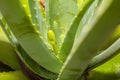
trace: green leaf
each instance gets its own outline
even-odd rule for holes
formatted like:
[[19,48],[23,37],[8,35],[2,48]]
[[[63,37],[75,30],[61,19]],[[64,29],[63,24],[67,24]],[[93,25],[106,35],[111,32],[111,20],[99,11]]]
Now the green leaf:
[[35,30],[33,25],[30,20],[30,18],[29,18],[24,10],[23,6],[21,5],[19,1],[14,0],[10,1],[6,0],[0,0],[0,10],[2,14],[9,26],[14,36],[15,36],[19,43],[29,56],[36,62],[41,66],[47,70],[52,72],[59,73],[60,70],[62,66],[62,63],[57,59],[55,55],[51,54],[49,50],[45,44],[42,40],[40,36],[42,36],[38,33],[39,32]]
[[68,0],[70,1],[66,0],[58,0],[60,1],[56,0],[47,0],[44,2],[46,2],[45,6],[46,14],[47,26],[52,30],[53,30],[56,36],[57,42],[58,47],[60,48],[64,39],[65,36],[67,32],[68,31],[71,24],[70,24],[73,20],[76,14],[78,13],[77,0]]
[[[78,29],[76,33],[76,40],[78,38],[81,33],[81,31],[85,25],[86,24],[91,20],[92,20],[92,18],[94,15],[96,11],[98,6],[99,6],[101,0],[94,0],[94,1],[90,7],[89,8],[84,15],[84,16],[81,21],[79,25]],[[85,0],[85,2],[81,4],[83,5],[83,4],[88,1],[90,0]]]
[[[4,63],[5,64],[9,65],[11,68],[16,69],[20,69],[20,67],[15,55],[15,52],[9,41],[6,36],[1,27],[0,28],[0,61]],[[0,25],[1,25],[1,24],[0,23]]]
[[23,6],[23,7],[25,10],[28,16],[31,17],[30,11],[28,3],[28,0],[20,0],[20,1]]
[[119,24],[115,31],[114,30],[113,35],[112,33],[108,39],[108,41],[104,43],[104,45],[101,49],[101,50],[105,50],[106,49],[111,45],[118,39],[120,38],[120,24]]
[[119,20],[120,15],[120,11],[119,11],[115,8],[119,8],[120,2],[119,0],[104,0],[100,6],[98,10],[93,18],[94,19],[87,24],[86,25],[81,32],[81,34],[79,38],[77,40],[74,47],[73,48],[64,65],[62,68],[61,72],[59,76],[58,80],[72,80],[81,79],[81,75],[82,75],[84,71],[87,67],[92,58],[96,55],[98,50],[103,46],[103,42],[107,39],[110,34],[112,34],[116,27],[120,22],[120,18]]
[[[14,56],[16,57],[16,55],[20,56],[19,57],[18,62],[20,58],[21,61],[22,59],[22,62],[23,64],[20,64],[23,66],[24,63],[24,65],[31,70],[31,72],[33,72],[37,74],[39,76],[43,77],[47,79],[55,79],[57,75],[58,74],[53,73],[49,71],[48,71],[39,65],[33,60],[28,56],[30,55],[27,55],[27,54],[24,50],[20,45],[12,33],[8,26],[5,27],[4,24],[2,28],[4,29],[4,33],[5,31],[7,36],[11,42],[12,46],[13,46],[14,50],[13,54],[17,54]],[[6,54],[5,56],[7,56]],[[10,61],[9,59],[8,61]],[[20,61],[19,64],[20,63],[21,63]]]
[[120,54],[119,54],[107,62],[100,66],[94,69],[93,71],[89,72],[88,80],[119,80],[120,78]]
[[44,18],[42,14],[42,10],[41,12],[39,2],[38,0],[28,0],[31,14],[32,21],[36,29],[39,30],[43,38],[46,39],[47,35],[46,37],[47,33],[47,29],[45,25],[44,26],[45,23]]
[[76,34],[77,30],[82,19],[84,15],[87,11],[91,5],[94,1],[93,0],[90,0],[86,1],[86,2],[83,7],[83,8],[78,14],[73,21],[67,33],[61,48],[60,53],[58,56],[62,61],[65,61],[71,50],[72,49]]
[[16,52],[20,59],[23,61],[24,65],[34,73],[41,77],[46,78],[44,79],[49,79],[53,80],[56,79],[58,74],[56,74],[47,70],[41,66],[37,64],[34,60],[32,60],[22,48],[21,46],[17,44],[17,47]]
[[20,71],[13,71],[11,72],[0,72],[0,79],[3,80],[22,80],[20,79],[25,80],[30,80]]
[[104,63],[116,55],[120,52],[120,38],[114,42],[110,47],[103,51],[98,55],[93,58],[89,64],[88,68],[87,69],[87,70],[91,70],[100,65]]

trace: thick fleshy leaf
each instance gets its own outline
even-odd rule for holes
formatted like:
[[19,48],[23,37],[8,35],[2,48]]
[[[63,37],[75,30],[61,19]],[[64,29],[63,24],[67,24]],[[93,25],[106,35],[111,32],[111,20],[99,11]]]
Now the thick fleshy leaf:
[[[9,65],[11,68],[16,69],[20,69],[20,67],[18,62],[15,56],[15,52],[10,43],[6,36],[1,27],[0,28],[0,61],[7,65]],[[0,25],[1,25],[1,24],[0,23]]]
[[58,73],[60,70],[62,66],[62,63],[57,59],[55,55],[51,54],[49,50],[45,44],[42,40],[40,36],[41,36],[34,28],[32,23],[31,22],[29,18],[24,10],[23,5],[21,5],[19,1],[14,0],[10,1],[6,0],[0,0],[0,10],[5,19],[9,26],[12,32],[15,36],[18,41],[22,47],[31,58],[39,64],[39,65],[52,72]]
[[98,55],[93,58],[90,63],[87,69],[88,70],[94,69],[96,67],[104,63],[116,55],[120,52],[120,38],[114,42],[110,47],[103,51]]
[[112,35],[111,33],[111,35],[108,39],[108,41],[104,43],[104,45],[101,49],[101,50],[105,50],[106,49],[111,45],[118,39],[120,38],[120,24],[119,24],[115,31],[114,31]]
[[118,55],[107,62],[100,66],[96,68],[92,71],[90,71],[88,77],[87,76],[88,80],[120,80],[120,54]]
[[[84,15],[84,16],[81,21],[79,25],[78,29],[76,33],[76,40],[78,38],[81,33],[82,28],[85,26],[86,23],[87,25],[88,21],[92,20],[92,16],[93,18],[95,11],[96,13],[97,8],[99,5],[101,0],[94,0],[94,3],[92,4]],[[84,0],[86,1],[88,0]],[[83,4],[82,3],[82,5],[83,5]]]
[[67,31],[68,31],[72,21],[73,21],[73,20],[75,16],[78,12],[77,0],[68,0],[70,1],[66,0],[58,0],[60,1],[56,0],[45,0],[46,2],[45,6],[46,14],[47,26],[54,31],[55,35],[56,35],[57,43],[58,47],[60,48],[61,46]]
[[59,55],[57,56],[63,61],[65,61],[71,50],[73,46],[76,34],[77,30],[78,32],[79,25],[82,20],[82,19],[87,11],[94,2],[93,0],[89,0],[85,2],[83,8],[78,14],[73,21],[67,33],[61,48],[60,51]]
[[[27,70],[29,70],[31,71],[26,73],[28,74],[31,72],[37,76],[35,77],[41,77],[46,79],[50,79],[53,80],[57,78],[57,74],[54,73],[47,70],[39,65],[27,55],[27,53],[23,50],[21,46],[17,46],[17,48],[16,52],[20,60],[19,60],[21,64],[22,62],[21,66],[23,70],[23,72],[25,67],[29,69]],[[24,66],[23,67],[23,65],[24,65]],[[30,76],[31,75],[29,75],[29,76]]]
[[20,1],[22,4],[25,10],[29,17],[31,17],[30,11],[28,3],[28,0],[20,0]]
[[[40,76],[47,79],[55,79],[57,75],[57,74],[51,72],[46,70],[42,67],[39,65],[28,56],[30,55],[27,55],[27,54],[24,50],[19,44],[15,37],[12,33],[8,26],[5,27],[4,24],[2,28],[4,29],[4,33],[5,31],[8,39],[9,38],[10,41],[13,47],[12,50],[14,47],[14,51],[13,54],[17,53],[16,54],[16,56],[13,57],[16,57],[17,55],[17,58],[19,62],[21,65],[20,66],[22,67],[23,71],[26,66],[26,70],[30,70],[28,71],[24,71],[28,73],[27,74],[31,73],[30,74],[30,75],[28,76],[33,77],[31,76],[36,75],[36,77],[39,77]],[[6,54],[5,56],[7,56]],[[34,74],[31,74],[32,73]]]
[[39,0],[28,0],[31,14],[32,21],[36,29],[40,31],[40,33],[45,41],[47,37],[47,29],[45,25],[45,21],[44,18],[42,14],[42,10],[40,9],[40,5]]
[[81,37],[78,38],[73,49],[72,50],[65,63],[63,67],[59,76],[58,80],[69,80],[67,79],[72,80],[81,79],[81,75],[82,75],[84,71],[87,67],[92,58],[96,55],[98,50],[103,46],[103,42],[108,38],[110,34],[112,34],[115,29],[120,22],[120,18],[119,20],[120,15],[120,11],[119,11],[115,8],[119,8],[120,2],[119,0],[107,0],[103,1],[98,10],[93,18],[93,20],[88,23],[81,32]]
[[0,79],[3,80],[22,80],[20,79],[25,80],[30,80],[20,71],[12,71],[10,72],[0,72]]

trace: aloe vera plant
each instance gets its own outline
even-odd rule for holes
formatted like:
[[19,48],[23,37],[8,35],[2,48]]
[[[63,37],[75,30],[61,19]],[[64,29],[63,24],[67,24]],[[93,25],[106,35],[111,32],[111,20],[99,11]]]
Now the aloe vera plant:
[[[8,71],[15,70],[15,72],[6,72],[0,72],[0,79],[8,80],[20,80],[15,76],[18,74],[22,75],[23,80],[27,80],[28,78],[32,80],[85,80],[94,79],[96,76],[89,77],[88,73],[92,74],[94,70],[97,71],[102,70],[97,66],[99,66],[112,58],[116,55],[120,52],[120,12],[119,8],[120,2],[119,0],[66,0],[39,0],[41,1],[35,0],[0,0],[0,51],[0,62],[2,63],[0,68],[2,71],[6,71],[5,70],[2,65],[10,67]],[[6,75],[11,77],[3,79]],[[1,77],[1,74],[5,76]],[[23,71],[24,73],[20,72]]]

